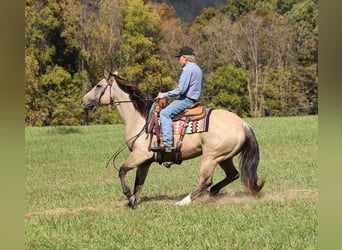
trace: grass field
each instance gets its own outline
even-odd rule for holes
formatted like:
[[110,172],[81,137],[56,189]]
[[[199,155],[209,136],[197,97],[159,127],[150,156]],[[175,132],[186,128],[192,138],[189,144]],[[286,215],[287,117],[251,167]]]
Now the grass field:
[[[180,165],[174,165],[168,169],[154,162],[152,166],[141,194],[141,202],[136,209],[130,209],[121,190],[116,168],[111,164],[106,168],[107,162],[116,150],[124,143],[123,125],[64,127],[25,128],[26,141],[25,154],[26,161],[25,249],[317,249],[318,225],[317,219],[318,193],[318,116],[306,116],[304,117],[247,119],[254,129],[259,143],[261,157],[258,172],[259,177],[266,177],[267,181],[261,194],[257,197],[251,197],[245,194],[243,186],[239,180],[224,188],[216,198],[211,198],[205,193],[188,206],[176,207],[172,204],[181,199],[196,187],[198,180],[200,158],[184,162]],[[119,155],[115,166],[122,164],[129,153],[126,149]],[[223,171],[218,167],[215,172],[214,183],[223,177]],[[133,187],[135,170],[128,173],[128,179]]]

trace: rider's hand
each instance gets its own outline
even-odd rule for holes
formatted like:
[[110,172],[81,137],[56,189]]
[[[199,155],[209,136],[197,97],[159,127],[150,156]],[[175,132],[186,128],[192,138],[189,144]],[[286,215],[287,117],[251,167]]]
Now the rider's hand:
[[156,99],[160,99],[163,98],[163,93],[161,92],[159,92],[156,98]]

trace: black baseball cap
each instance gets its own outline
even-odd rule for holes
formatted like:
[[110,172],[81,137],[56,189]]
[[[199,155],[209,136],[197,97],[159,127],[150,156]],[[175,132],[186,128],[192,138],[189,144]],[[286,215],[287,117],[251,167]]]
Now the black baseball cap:
[[184,55],[195,55],[193,49],[189,47],[184,47],[180,48],[180,49],[177,55],[176,56],[176,57],[180,57]]

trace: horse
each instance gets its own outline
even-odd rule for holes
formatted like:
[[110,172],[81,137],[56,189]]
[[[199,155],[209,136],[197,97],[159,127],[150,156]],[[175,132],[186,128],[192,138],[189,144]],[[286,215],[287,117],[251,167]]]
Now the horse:
[[[183,160],[187,160],[202,156],[200,167],[200,176],[198,186],[183,199],[175,203],[177,205],[188,205],[204,191],[211,186],[215,167],[219,165],[225,173],[225,178],[214,185],[210,188],[209,195],[215,196],[225,186],[239,178],[240,178],[247,192],[254,195],[261,191],[265,183],[264,179],[258,180],[257,170],[259,162],[259,146],[255,135],[250,125],[237,115],[229,111],[222,109],[213,109],[210,116],[208,131],[201,133],[188,134],[184,137],[181,151]],[[120,179],[122,190],[128,201],[128,206],[134,208],[137,204],[139,200],[139,196],[142,189],[150,167],[152,163],[156,161],[154,155],[155,153],[149,150],[149,140],[146,139],[147,134],[146,127],[150,107],[145,96],[136,84],[125,80],[118,76],[116,71],[113,73],[104,72],[104,78],[97,83],[91,90],[82,97],[81,104],[85,112],[97,108],[95,107],[109,105],[116,106],[125,128],[125,134],[126,144],[131,153],[127,159],[118,169],[118,175]],[[136,168],[136,173],[133,194],[126,179],[127,172]],[[233,158],[238,155],[240,156],[239,166],[240,172],[234,167]],[[174,135],[174,141],[178,141],[179,135]],[[152,139],[155,143],[156,139],[154,135]]]

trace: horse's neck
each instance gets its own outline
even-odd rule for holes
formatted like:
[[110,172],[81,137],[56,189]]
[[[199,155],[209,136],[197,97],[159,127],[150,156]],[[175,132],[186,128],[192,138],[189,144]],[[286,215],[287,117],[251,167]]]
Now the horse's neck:
[[145,124],[145,119],[135,108],[132,102],[130,102],[128,95],[121,95],[119,100],[124,102],[117,104],[117,109],[125,126],[125,134],[126,140],[128,140],[139,133],[143,128]]
[[125,126],[126,137],[131,137],[135,135],[140,132],[143,126],[144,126],[145,120],[134,107],[132,103],[122,103],[117,106],[117,109],[120,115]]

